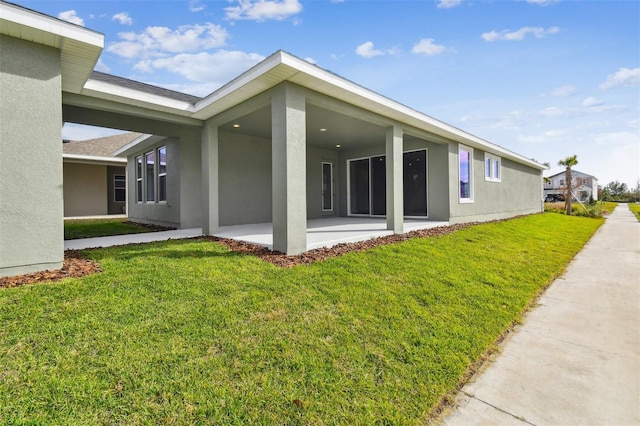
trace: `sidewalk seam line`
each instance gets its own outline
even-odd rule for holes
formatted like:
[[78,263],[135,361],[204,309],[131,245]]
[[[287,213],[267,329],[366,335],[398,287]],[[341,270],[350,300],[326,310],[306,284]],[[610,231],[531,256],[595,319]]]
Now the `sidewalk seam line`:
[[519,417],[494,405],[477,397],[473,395],[471,395],[463,390],[462,392],[470,398],[474,399],[493,408],[514,418],[518,420],[533,426],[537,426],[535,424],[528,421],[522,417]]

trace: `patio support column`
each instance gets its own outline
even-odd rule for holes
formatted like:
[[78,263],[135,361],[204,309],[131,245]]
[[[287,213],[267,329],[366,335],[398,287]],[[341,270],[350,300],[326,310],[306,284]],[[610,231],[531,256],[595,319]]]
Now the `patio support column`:
[[204,235],[212,235],[217,231],[219,224],[219,192],[218,159],[219,136],[217,125],[209,120],[205,124],[202,130],[201,137],[202,161],[202,205],[203,213],[202,218]]
[[403,194],[403,132],[401,128],[396,126],[387,127],[386,134],[386,207],[387,229],[393,231],[395,235],[404,233],[403,224],[404,209]]
[[305,105],[306,101],[304,95],[296,86],[286,83],[274,90],[271,103],[272,117],[272,211],[273,233],[273,250],[283,252],[289,255],[295,255],[306,251],[306,233],[307,219],[306,196],[306,116]]

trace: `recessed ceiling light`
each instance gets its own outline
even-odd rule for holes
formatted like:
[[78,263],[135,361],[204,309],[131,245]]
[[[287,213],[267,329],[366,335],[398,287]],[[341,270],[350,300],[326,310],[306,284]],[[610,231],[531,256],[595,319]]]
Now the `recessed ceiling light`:
[[240,126],[240,124],[236,123],[234,124],[233,125],[234,128],[239,128]]
[[328,130],[325,128],[320,128],[321,133],[322,132],[326,132]]
[[342,146],[339,144],[334,145],[337,147],[335,148],[339,148]]

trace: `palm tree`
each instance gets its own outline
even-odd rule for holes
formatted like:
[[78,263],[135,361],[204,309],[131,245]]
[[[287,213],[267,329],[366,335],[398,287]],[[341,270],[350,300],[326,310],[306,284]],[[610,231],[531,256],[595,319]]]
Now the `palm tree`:
[[578,165],[577,155],[574,155],[559,161],[557,165],[564,166],[566,169],[565,176],[567,188],[567,195],[565,199],[566,205],[566,214],[571,216],[572,212],[572,167]]

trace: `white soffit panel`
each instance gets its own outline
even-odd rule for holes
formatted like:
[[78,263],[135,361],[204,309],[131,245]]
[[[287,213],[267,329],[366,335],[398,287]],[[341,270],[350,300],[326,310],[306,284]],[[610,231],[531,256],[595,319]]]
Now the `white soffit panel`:
[[27,41],[59,49],[61,50],[62,84],[62,90],[78,93],[90,75],[104,46],[104,36],[97,32],[15,5],[2,2],[0,6],[0,33]]

